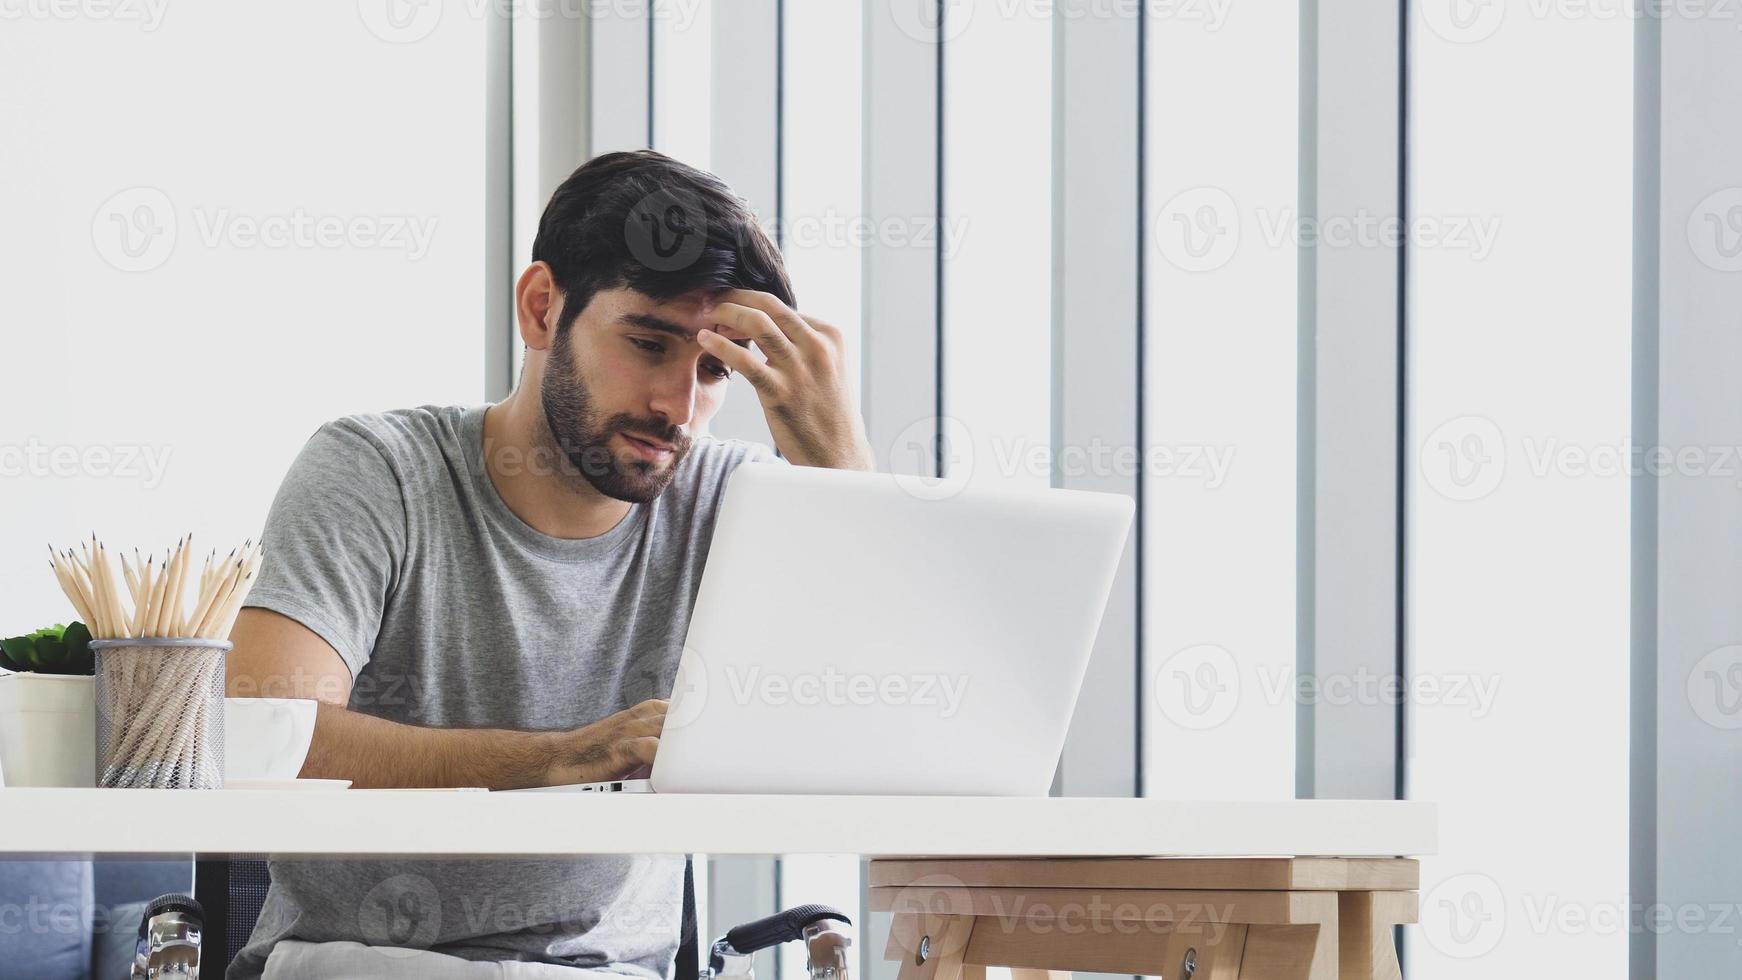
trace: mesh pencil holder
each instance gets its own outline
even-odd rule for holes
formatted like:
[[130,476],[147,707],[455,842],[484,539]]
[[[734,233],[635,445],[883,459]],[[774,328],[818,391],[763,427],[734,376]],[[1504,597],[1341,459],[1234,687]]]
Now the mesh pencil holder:
[[194,638],[133,638],[93,641],[90,645],[96,655],[96,770],[100,787],[110,788],[222,789],[224,768],[225,654],[232,648],[228,641]]

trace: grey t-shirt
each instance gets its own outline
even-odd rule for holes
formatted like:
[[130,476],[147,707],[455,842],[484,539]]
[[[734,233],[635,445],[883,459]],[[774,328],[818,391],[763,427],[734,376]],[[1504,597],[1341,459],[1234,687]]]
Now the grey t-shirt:
[[[415,725],[557,730],[584,726],[649,698],[669,697],[726,478],[743,461],[775,458],[767,446],[698,436],[666,491],[599,536],[581,540],[553,539],[521,521],[501,499],[483,466],[483,407],[427,407],[344,419],[323,426],[307,443],[280,487],[264,532],[266,561],[247,604],[280,612],[316,632],[338,652],[354,675],[351,709]],[[664,978],[675,956],[680,912],[681,857],[641,856],[518,860],[274,861],[272,888],[249,944],[227,974],[233,980],[258,977],[274,942],[286,938],[428,949],[473,960],[532,960]],[[478,834],[512,835],[513,827],[478,827]],[[503,455],[504,465],[530,465]]]

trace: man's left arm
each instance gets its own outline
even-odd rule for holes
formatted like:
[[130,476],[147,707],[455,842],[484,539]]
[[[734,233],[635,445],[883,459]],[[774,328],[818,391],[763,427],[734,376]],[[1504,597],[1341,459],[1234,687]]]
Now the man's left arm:
[[[702,348],[745,377],[756,390],[778,449],[793,464],[841,469],[874,470],[875,462],[846,372],[846,346],[842,331],[827,322],[795,312],[770,293],[730,289],[715,298],[705,310],[723,331],[702,330],[696,337]],[[756,344],[767,360],[759,360],[732,338],[745,338]]]

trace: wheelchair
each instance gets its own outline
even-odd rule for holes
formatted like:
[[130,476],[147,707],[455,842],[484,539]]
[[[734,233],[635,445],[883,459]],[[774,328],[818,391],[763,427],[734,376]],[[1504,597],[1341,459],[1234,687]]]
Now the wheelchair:
[[[752,956],[756,952],[789,942],[804,942],[808,955],[807,967],[811,980],[850,980],[851,922],[845,914],[829,906],[810,904],[796,907],[734,928],[712,944],[707,959],[696,974],[702,980],[748,980],[753,977]],[[687,980],[680,974],[677,980]]]
[[[803,905],[733,928],[709,946],[705,960],[699,955],[692,860],[686,857],[682,900],[681,941],[675,964],[675,980],[753,980],[753,954],[789,942],[803,942],[807,947],[810,977],[814,980],[850,980],[853,939],[851,919],[841,911],[824,905]],[[223,970],[244,945],[262,908],[270,880],[264,856],[233,859],[201,859],[195,863],[195,897],[204,907],[204,942],[208,961],[219,967],[206,976],[222,978]]]

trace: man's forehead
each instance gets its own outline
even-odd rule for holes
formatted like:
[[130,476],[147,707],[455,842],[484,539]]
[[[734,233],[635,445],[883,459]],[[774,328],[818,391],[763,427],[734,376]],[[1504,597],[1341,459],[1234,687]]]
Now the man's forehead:
[[735,341],[747,342],[729,327],[712,320],[707,314],[713,303],[724,290],[694,291],[672,299],[661,301],[626,288],[618,295],[614,319],[624,325],[653,330],[692,340],[699,329],[712,329]]

